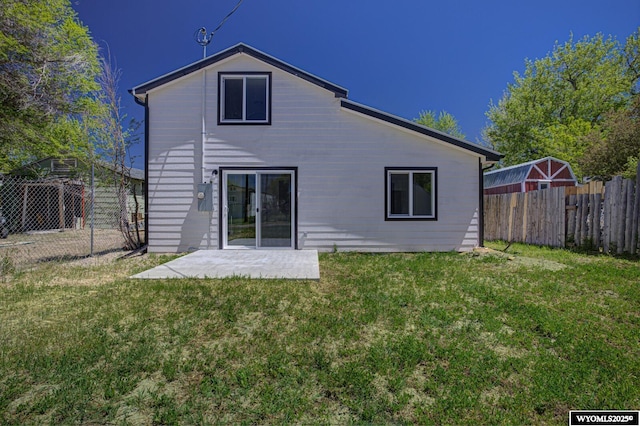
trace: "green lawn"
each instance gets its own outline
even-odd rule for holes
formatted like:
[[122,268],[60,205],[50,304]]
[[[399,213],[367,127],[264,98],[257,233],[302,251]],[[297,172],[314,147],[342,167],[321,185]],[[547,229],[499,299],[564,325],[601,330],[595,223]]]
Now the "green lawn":
[[136,281],[125,278],[168,259],[149,255],[100,266],[47,265],[0,282],[0,424],[154,424],[281,423],[566,424],[569,409],[640,409],[640,268],[638,261],[515,245],[505,253],[376,254],[322,254],[320,282],[243,279]]

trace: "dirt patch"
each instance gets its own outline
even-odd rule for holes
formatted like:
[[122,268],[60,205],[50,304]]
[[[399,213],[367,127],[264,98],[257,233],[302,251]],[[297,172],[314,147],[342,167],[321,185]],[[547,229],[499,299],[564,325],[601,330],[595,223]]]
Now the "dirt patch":
[[108,264],[112,263],[129,253],[121,249],[116,249],[111,251],[100,253],[93,256],[88,256],[81,258],[69,261],[68,264],[70,266],[99,266]]
[[[84,259],[92,254],[92,238],[90,229],[73,230],[16,234],[9,235],[7,239],[0,241],[0,258],[8,258],[16,268],[45,262],[74,259]],[[95,229],[93,235],[93,255],[97,257],[115,252],[125,253],[122,250],[124,243],[123,237],[119,230],[109,229]]]
[[538,259],[518,256],[513,259],[513,264],[516,265],[523,266],[531,268],[537,268],[546,270],[551,271],[559,271],[565,269],[567,266],[564,264],[557,262],[544,259]]
[[530,268],[538,268],[551,271],[558,271],[566,268],[567,266],[561,263],[549,260],[515,255],[510,254],[497,250],[485,247],[478,247],[473,250],[471,256],[476,257],[493,257],[503,259],[510,261],[513,266],[522,266]]

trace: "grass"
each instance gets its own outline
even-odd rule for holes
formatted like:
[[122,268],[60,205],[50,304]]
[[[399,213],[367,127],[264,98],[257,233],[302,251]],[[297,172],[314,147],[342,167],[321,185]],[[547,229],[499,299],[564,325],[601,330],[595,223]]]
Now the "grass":
[[0,285],[0,424],[227,424],[283,423],[566,424],[569,409],[640,409],[640,275],[637,261],[606,256],[589,256],[568,251],[512,245],[507,254],[497,252],[372,255],[343,253],[321,255],[321,281],[248,280],[244,279],[131,281],[127,276],[168,260],[154,255],[103,265],[52,264],[19,273]]

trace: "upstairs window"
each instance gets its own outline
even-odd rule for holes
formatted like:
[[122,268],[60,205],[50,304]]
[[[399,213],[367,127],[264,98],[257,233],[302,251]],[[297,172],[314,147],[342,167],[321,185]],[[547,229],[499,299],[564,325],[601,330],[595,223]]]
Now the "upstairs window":
[[219,78],[219,124],[270,124],[270,113],[271,77],[270,73],[220,73]]
[[436,220],[436,168],[417,168],[413,169],[397,168],[386,168],[386,220]]

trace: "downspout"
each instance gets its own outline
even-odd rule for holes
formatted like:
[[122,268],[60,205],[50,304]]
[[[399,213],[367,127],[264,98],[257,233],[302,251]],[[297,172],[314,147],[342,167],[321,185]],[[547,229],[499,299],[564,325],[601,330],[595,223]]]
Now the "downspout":
[[144,215],[145,221],[145,242],[147,246],[147,250],[148,252],[149,240],[149,222],[148,218],[149,212],[149,159],[150,150],[149,146],[150,112],[147,95],[145,97],[145,165],[145,169],[144,173],[145,175],[144,188],[145,211]]
[[148,95],[145,94],[144,100],[141,100],[136,96],[134,91],[130,91],[134,95],[134,99],[136,103],[144,107],[145,114],[144,117],[144,154],[145,158],[144,177],[144,181],[143,185],[145,209],[144,216],[145,243],[148,251],[149,237],[149,222],[148,218],[149,206],[149,192],[148,188],[149,176],[149,116],[150,115],[148,101]]
[[479,220],[478,224],[479,228],[478,237],[478,243],[479,247],[484,247],[484,172],[494,167],[494,163],[484,168],[482,166],[482,160],[483,159],[479,158]]

